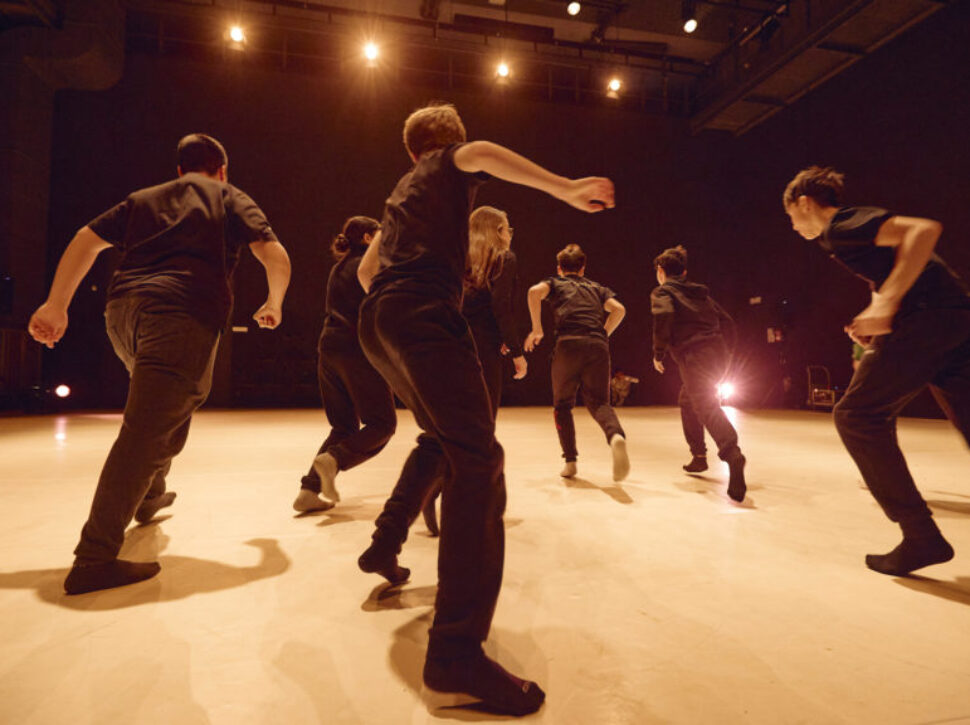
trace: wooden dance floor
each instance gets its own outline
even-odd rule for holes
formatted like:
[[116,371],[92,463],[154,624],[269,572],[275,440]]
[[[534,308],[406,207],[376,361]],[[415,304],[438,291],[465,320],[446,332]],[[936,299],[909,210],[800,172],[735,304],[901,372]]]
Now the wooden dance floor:
[[[505,448],[508,495],[505,579],[487,650],[508,668],[538,681],[547,692],[547,704],[527,721],[560,725],[639,725],[651,723],[967,723],[970,718],[970,458],[959,436],[944,421],[904,420],[899,433],[912,470],[957,556],[912,578],[890,578],[865,569],[863,556],[895,547],[899,535],[865,490],[826,413],[732,411],[748,461],[749,498],[739,507],[725,497],[726,469],[718,460],[703,477],[681,472],[688,459],[676,408],[619,409],[634,467],[627,482],[611,482],[608,447],[585,410],[577,410],[580,479],[559,479],[561,461],[550,408],[502,409],[498,435]],[[158,578],[116,590],[66,598],[61,586],[103,462],[121,419],[115,414],[0,418],[0,642],[0,723],[142,724],[413,723],[508,720],[472,709],[428,709],[419,679],[435,590],[437,543],[418,520],[400,561],[413,570],[411,582],[388,593],[377,576],[359,573],[355,559],[368,543],[373,523],[417,432],[410,414],[401,411],[398,433],[380,457],[337,478],[344,500],[329,512],[299,517],[290,509],[300,480],[327,428],[322,411],[202,411],[168,480],[179,498],[155,523],[129,529],[123,557],[162,562]]]

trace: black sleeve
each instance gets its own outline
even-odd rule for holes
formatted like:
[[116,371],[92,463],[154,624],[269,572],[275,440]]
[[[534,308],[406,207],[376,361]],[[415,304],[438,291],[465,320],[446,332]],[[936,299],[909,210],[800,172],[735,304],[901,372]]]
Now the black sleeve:
[[825,233],[825,240],[831,250],[844,247],[872,246],[880,228],[893,214],[885,209],[874,207],[852,207],[839,209]]
[[517,327],[515,323],[514,306],[517,284],[517,263],[515,255],[511,252],[507,252],[504,257],[502,269],[491,285],[491,303],[492,311],[497,322],[503,342],[509,350],[512,357],[517,357],[523,355]]
[[605,305],[606,302],[610,299],[616,298],[615,292],[609,288],[601,285],[599,285],[598,290],[601,300],[601,304]]
[[737,333],[736,324],[728,313],[711,297],[711,302],[714,310],[718,318],[720,330],[729,350],[733,353],[736,347],[737,341]]
[[131,207],[130,198],[106,211],[87,224],[89,228],[103,240],[119,248],[124,248]]
[[661,286],[654,289],[651,295],[651,311],[653,318],[653,337],[654,359],[663,361],[670,343],[675,310],[673,300],[670,294]]
[[264,213],[246,193],[237,188],[230,186],[230,190],[227,208],[227,220],[230,237],[236,243],[241,245],[256,242],[263,242],[278,241]]

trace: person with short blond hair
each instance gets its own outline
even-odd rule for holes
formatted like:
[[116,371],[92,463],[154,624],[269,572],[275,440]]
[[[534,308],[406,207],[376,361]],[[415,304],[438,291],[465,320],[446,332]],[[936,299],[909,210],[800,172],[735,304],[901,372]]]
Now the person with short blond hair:
[[484,702],[489,708],[513,715],[525,715],[540,708],[545,696],[538,684],[515,677],[485,655],[481,644],[487,638],[501,585],[504,556],[503,516],[506,497],[502,448],[495,439],[495,421],[474,340],[460,309],[469,243],[469,215],[478,187],[491,176],[539,189],[583,211],[594,212],[613,207],[613,185],[608,179],[593,177],[572,180],[553,174],[503,146],[485,141],[465,142],[464,127],[454,108],[437,105],[415,111],[405,123],[405,145],[413,166],[399,181],[387,200],[379,239],[370,244],[357,274],[368,294],[360,307],[359,328],[360,342],[369,359],[415,416],[422,433],[376,523],[371,544],[358,560],[362,571],[380,573],[394,583],[403,583],[410,573],[396,561],[407,533],[437,478],[442,479],[442,506],[437,595],[423,675],[424,682],[433,691],[470,696]]

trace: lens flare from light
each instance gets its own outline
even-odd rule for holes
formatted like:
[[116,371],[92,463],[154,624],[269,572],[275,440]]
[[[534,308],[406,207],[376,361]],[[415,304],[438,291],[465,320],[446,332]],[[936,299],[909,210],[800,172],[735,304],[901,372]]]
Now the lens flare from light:
[[498,76],[502,78],[507,78],[510,74],[510,69],[507,63],[503,62],[500,62],[497,67],[496,71]]
[[608,89],[615,93],[621,89],[622,85],[622,81],[618,78],[612,78],[608,84]]
[[71,394],[71,390],[69,386],[65,384],[57,385],[54,391],[55,395],[60,398],[66,398]]
[[365,44],[363,51],[364,55],[367,60],[372,62],[376,60],[379,55],[379,48],[374,42],[369,42]]
[[735,387],[733,383],[729,382],[721,382],[717,387],[718,396],[723,402],[734,396],[735,392]]
[[229,39],[236,43],[241,43],[245,42],[246,38],[244,30],[241,26],[235,25],[230,28],[229,33]]

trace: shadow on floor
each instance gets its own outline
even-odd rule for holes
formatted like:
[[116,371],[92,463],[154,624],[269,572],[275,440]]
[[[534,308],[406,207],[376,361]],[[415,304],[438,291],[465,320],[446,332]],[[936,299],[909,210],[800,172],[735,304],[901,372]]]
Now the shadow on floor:
[[911,575],[907,577],[900,577],[893,580],[898,584],[913,590],[943,598],[961,604],[970,606],[970,577],[958,577],[950,582],[919,575]]
[[970,502],[962,502],[943,500],[927,500],[927,504],[933,509],[934,513],[942,517],[951,517],[954,515],[961,515],[970,516]]
[[633,500],[620,484],[615,484],[604,486],[600,486],[588,480],[579,477],[567,478],[562,479],[567,488],[588,489],[593,489],[601,491],[617,502],[623,504],[632,504]]
[[290,561],[274,539],[254,539],[243,542],[260,550],[260,562],[253,566],[241,567],[216,561],[180,556],[159,556],[170,539],[159,530],[160,518],[152,522],[129,530],[120,557],[140,561],[158,560],[163,570],[154,578],[131,585],[74,596],[65,595],[62,584],[69,568],[33,570],[0,574],[0,589],[34,589],[39,599],[58,606],[81,611],[103,611],[181,599],[197,594],[219,591],[244,585],[258,580],[281,575],[290,567]]

